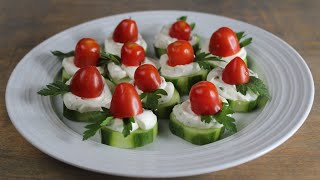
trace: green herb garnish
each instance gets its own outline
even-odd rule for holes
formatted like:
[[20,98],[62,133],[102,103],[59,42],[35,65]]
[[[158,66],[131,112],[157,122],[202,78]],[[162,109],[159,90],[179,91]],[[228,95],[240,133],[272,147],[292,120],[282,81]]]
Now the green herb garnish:
[[[144,93],[140,94],[140,99],[144,101],[142,101],[143,107],[143,108],[152,110],[156,110],[158,109],[159,101],[160,97],[161,99],[161,95],[167,95],[167,93],[166,91],[162,89],[159,89],[153,92],[148,93]],[[143,100],[144,98],[146,100]]]
[[239,42],[240,48],[247,46],[252,43],[253,38],[249,37],[251,38],[247,38],[243,40],[242,40],[246,35],[244,31],[240,31],[242,32],[237,32],[236,35]]
[[266,86],[263,82],[263,81],[258,78],[254,77],[255,76],[250,76],[250,78],[249,82],[245,84],[237,85],[236,86],[237,91],[243,94],[244,95],[246,95],[248,89],[249,89],[256,94],[259,94],[261,96],[267,96],[265,97],[269,98],[269,95],[268,90]]
[[64,53],[60,51],[51,51],[51,53],[57,57],[58,57],[59,60],[63,60],[65,58],[69,57],[74,56],[74,51],[69,51],[71,52]]
[[197,51],[194,59],[194,62],[198,63],[201,68],[205,69],[210,70],[216,67],[212,62],[215,61],[221,62],[225,62],[221,57],[212,55],[211,53],[200,52],[200,51],[201,50]]
[[227,115],[235,113],[234,112],[230,107],[230,106],[225,103],[223,103],[223,106],[221,111],[216,114],[213,115],[201,116],[201,121],[206,123],[210,123],[211,121],[216,120],[218,123],[223,124],[224,127],[228,130],[232,132],[237,132],[237,129],[235,123],[235,119]]
[[38,90],[38,94],[42,95],[43,96],[55,96],[69,92],[69,86],[64,83],[60,81],[56,81],[52,83],[51,83],[44,88],[39,91]]
[[135,123],[135,121],[133,117],[128,117],[130,118],[125,118],[123,119],[123,123],[124,127],[122,133],[124,137],[128,137],[126,136],[130,135],[130,131],[132,130],[132,123]]

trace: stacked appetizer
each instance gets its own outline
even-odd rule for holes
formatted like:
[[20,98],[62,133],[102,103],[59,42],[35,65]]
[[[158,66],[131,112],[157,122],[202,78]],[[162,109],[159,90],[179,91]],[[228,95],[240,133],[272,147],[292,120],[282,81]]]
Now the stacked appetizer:
[[[118,24],[114,31],[105,41],[104,45],[100,46],[95,39],[83,38],[77,44],[74,51],[67,52],[53,51],[53,54],[62,60],[62,81],[57,81],[48,85],[37,93],[44,96],[53,96],[62,95],[63,101],[63,116],[73,121],[91,123],[85,126],[86,130],[83,135],[84,140],[88,139],[93,136],[99,131],[101,135],[101,142],[108,145],[121,148],[133,148],[143,146],[154,141],[158,131],[158,119],[169,119],[169,129],[175,135],[193,144],[202,145],[214,142],[219,139],[224,131],[233,132],[237,131],[235,120],[231,115],[235,112],[249,112],[266,104],[269,98],[267,87],[258,77],[259,76],[247,67],[247,53],[244,47],[251,43],[252,38],[244,39],[244,32],[236,33],[228,27],[223,27],[214,32],[210,38],[199,48],[200,37],[191,33],[195,23],[189,24],[186,21],[185,15],[173,23],[163,27],[160,33],[156,35],[154,45],[156,56],[160,57],[159,61],[160,67],[159,71],[156,60],[146,57],[147,44],[138,32],[137,23],[131,19],[125,19]],[[180,103],[180,96],[189,95],[184,102]]]
[[221,97],[219,95],[215,85],[210,82],[206,81],[201,81],[192,86],[189,96],[191,98],[180,104],[175,106],[170,116],[169,126],[172,133],[194,144],[201,145],[211,143],[219,139],[225,128],[233,132],[237,131],[235,124],[234,125],[235,120],[230,116],[233,112],[230,108],[227,101]]
[[162,77],[160,75],[157,69],[153,66],[149,64],[139,66],[135,72],[133,85],[134,84],[137,91],[140,95],[144,108],[153,110],[158,117],[159,118],[169,118],[170,112],[171,114],[172,109],[176,104],[180,103],[180,96],[178,92],[175,88],[172,82],[168,82]]
[[237,112],[248,112],[253,110],[258,106],[263,106],[267,102],[268,98],[268,92],[267,88],[262,81],[258,78],[257,74],[252,71],[248,69],[244,61],[240,57],[236,57],[228,63],[225,68],[217,67],[212,70],[207,76],[207,80],[215,84],[218,88],[219,94],[226,99],[227,99],[232,109]]
[[187,16],[183,16],[179,18],[178,18],[176,22],[163,26],[161,30],[155,37],[154,46],[155,54],[157,58],[160,58],[160,56],[166,53],[166,48],[167,50],[168,45],[178,40],[182,40],[189,41],[189,43],[193,46],[194,50],[194,52],[198,51],[200,44],[200,38],[197,34],[192,34],[192,32],[195,27],[195,23],[188,24],[187,20]]

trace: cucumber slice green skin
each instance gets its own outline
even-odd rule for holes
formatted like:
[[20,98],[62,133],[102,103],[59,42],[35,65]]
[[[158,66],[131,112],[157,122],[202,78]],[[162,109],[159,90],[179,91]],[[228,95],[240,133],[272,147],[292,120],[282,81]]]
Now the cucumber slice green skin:
[[233,111],[238,112],[250,112],[258,108],[261,108],[265,106],[268,101],[268,98],[264,96],[258,96],[258,98],[256,100],[250,101],[233,100],[227,99],[227,100],[230,106],[233,110]]
[[170,131],[175,135],[193,144],[199,145],[203,145],[211,143],[216,141],[219,140],[221,134],[223,134],[224,129],[223,127],[219,128],[201,129],[186,126],[177,120],[174,114],[172,113],[170,114],[169,127]]
[[63,116],[72,121],[79,122],[88,122],[92,123],[106,119],[107,117],[106,113],[102,111],[96,111],[81,113],[77,111],[68,109],[64,104],[63,107]]
[[[158,59],[162,56],[160,55],[166,54],[166,49],[164,48],[159,48],[154,46],[154,48],[155,54]],[[196,53],[200,48],[200,37],[197,35],[193,35],[194,38],[196,38],[196,42],[193,46],[194,53]]]
[[154,112],[158,118],[159,119],[168,119],[170,115],[170,113],[171,113],[174,106],[180,103],[180,96],[177,90],[175,88],[173,96],[170,101],[167,102],[163,104],[160,104],[157,110],[155,111]]
[[194,84],[200,81],[206,80],[207,75],[209,72],[208,70],[202,69],[201,70],[191,75],[186,76],[174,77],[168,77],[164,75],[162,75],[166,80],[172,82],[180,94],[180,96],[187,95],[188,95],[191,88]]
[[126,137],[124,137],[122,133],[112,130],[108,128],[104,127],[101,130],[101,135],[102,143],[108,145],[115,147],[127,149],[129,149],[143,146],[145,145],[153,142],[157,135],[158,131],[158,125],[156,122],[156,125],[151,129],[147,130],[143,130],[140,128],[132,132]]

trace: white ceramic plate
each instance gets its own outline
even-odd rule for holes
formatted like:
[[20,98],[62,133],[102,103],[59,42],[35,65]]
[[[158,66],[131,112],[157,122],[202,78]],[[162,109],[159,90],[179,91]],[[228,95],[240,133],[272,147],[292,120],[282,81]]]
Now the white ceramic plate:
[[[249,24],[216,15],[184,11],[147,11],[123,14],[107,17],[85,23],[64,31],[48,39],[36,47],[23,58],[12,73],[6,89],[6,104],[9,116],[17,129],[30,143],[45,153],[59,160],[78,167],[98,172],[124,176],[141,177],[172,177],[193,175],[211,172],[238,165],[256,158],[270,151],[281,144],[296,132],[306,118],[312,106],[314,95],[314,88],[312,76],[306,64],[300,55],[286,43],[270,33]],[[161,121],[159,137],[154,143],[138,149],[128,150],[115,148],[101,144],[91,140],[82,142],[82,137],[73,123],[62,118],[59,99],[52,99],[37,95],[37,91],[45,85],[51,82],[61,67],[61,63],[50,54],[50,50],[61,50],[65,51],[73,49],[77,41],[83,37],[93,37],[101,42],[113,30],[121,19],[131,17],[136,20],[141,33],[148,43],[150,53],[152,53],[152,43],[155,33],[159,31],[162,25],[173,22],[177,17],[188,14],[189,22],[196,22],[196,32],[203,37],[209,37],[214,30],[222,26],[228,26],[237,31],[244,31],[255,40],[247,49],[250,56],[254,61],[253,66],[268,86],[272,99],[263,110],[257,111],[248,115],[237,115],[239,132],[212,144],[201,146],[196,146],[186,142],[174,136],[169,132],[165,121]]]

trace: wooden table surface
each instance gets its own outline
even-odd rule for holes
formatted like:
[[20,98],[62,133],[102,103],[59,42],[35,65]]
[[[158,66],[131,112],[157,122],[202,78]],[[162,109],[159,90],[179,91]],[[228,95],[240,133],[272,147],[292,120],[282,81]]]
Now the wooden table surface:
[[28,1],[12,1],[0,0],[0,87],[0,141],[0,179],[24,178],[37,179],[72,179],[95,178],[104,179],[108,178],[123,179],[118,177],[94,173],[71,166],[54,159],[41,152],[30,144],[16,131],[7,114],[5,104],[5,88],[9,77],[15,66],[28,51],[49,37],[67,28],[93,19],[125,12],[135,11],[168,9],[187,10],[211,13],[225,16],[244,21],[262,28],[282,38],[296,49],[303,57],[311,69],[315,83],[315,99],[312,110],[306,121],[296,134],[278,148],[257,159],[239,166],[213,173],[190,177],[190,179],[209,179],[213,178],[220,179],[320,179],[320,96],[318,92],[320,88],[320,0],[300,1],[235,1],[184,1],[181,5],[179,1],[168,0],[146,1],[148,0],[134,2],[121,0],[113,1],[102,0],[96,1],[83,0],[79,1],[70,0]]

